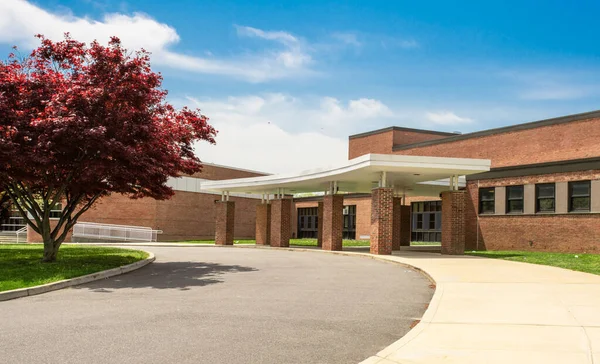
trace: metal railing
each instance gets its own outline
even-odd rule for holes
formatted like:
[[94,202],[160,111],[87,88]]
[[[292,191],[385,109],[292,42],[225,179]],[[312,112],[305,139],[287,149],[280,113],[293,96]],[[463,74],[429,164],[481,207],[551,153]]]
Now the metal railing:
[[147,227],[120,225],[93,223],[89,222],[77,222],[73,228],[73,238],[81,238],[93,240],[107,240],[130,241],[157,242],[157,234],[162,234],[162,230],[154,230],[151,228]]
[[16,242],[19,243],[20,243],[20,236],[21,234],[25,234],[27,237],[27,226],[26,226],[16,231]]

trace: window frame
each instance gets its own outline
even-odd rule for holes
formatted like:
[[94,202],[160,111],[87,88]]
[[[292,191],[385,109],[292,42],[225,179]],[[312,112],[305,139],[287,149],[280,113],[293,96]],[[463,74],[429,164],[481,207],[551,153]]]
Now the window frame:
[[[480,187],[478,193],[479,191],[479,214],[482,215],[490,215],[495,214],[495,209],[496,205],[495,201],[496,195],[495,187]],[[493,199],[482,199],[482,191],[485,191],[483,190],[488,190],[492,191],[493,195]],[[491,211],[484,211],[483,208],[483,202],[492,202],[493,207]]]
[[[583,180],[579,181],[568,181],[568,204],[569,212],[579,213],[584,212],[591,212],[591,180]],[[587,209],[573,209],[573,199],[582,197],[587,197],[588,203]],[[573,185],[576,184],[584,184],[584,183],[588,186],[588,191],[587,195],[579,195],[573,196]]]
[[[524,185],[514,185],[510,186],[506,186],[505,189],[506,200],[505,203],[505,213],[508,214],[523,214],[524,212]],[[522,206],[521,210],[517,210],[513,211],[510,210],[510,202],[513,201],[521,201],[522,205]],[[510,192],[508,192],[512,189],[517,189],[515,188],[520,188],[521,192],[521,197],[519,198],[511,198],[510,196]]]
[[[538,213],[542,214],[547,213],[555,213],[556,211],[556,183],[552,182],[550,183],[543,183],[535,184],[535,212]],[[539,188],[543,186],[552,186],[553,188],[553,193],[552,197],[540,197],[539,192]],[[553,202],[553,209],[551,210],[542,210],[541,207],[540,200],[547,200],[552,198]]]

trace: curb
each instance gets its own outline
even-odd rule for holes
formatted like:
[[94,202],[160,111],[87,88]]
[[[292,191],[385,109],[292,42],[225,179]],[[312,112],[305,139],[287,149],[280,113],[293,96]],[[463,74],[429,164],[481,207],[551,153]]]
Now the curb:
[[0,292],[0,301],[4,301],[24,297],[36,295],[61,289],[91,282],[112,277],[134,271],[147,265],[155,260],[155,256],[152,252],[144,251],[149,254],[148,258],[123,266],[82,276],[36,286]]

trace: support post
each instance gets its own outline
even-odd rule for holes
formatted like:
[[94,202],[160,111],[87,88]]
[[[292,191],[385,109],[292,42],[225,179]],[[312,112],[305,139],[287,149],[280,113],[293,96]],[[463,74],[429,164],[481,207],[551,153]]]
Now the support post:
[[392,241],[392,250],[400,250],[401,244],[402,219],[403,218],[402,213],[401,197],[393,197],[393,220]]
[[411,228],[410,224],[411,220],[411,205],[400,205],[400,246],[410,246],[411,238]]
[[261,203],[256,206],[256,230],[255,235],[256,241],[256,245],[261,245],[266,246],[270,245],[271,214],[271,204],[265,203]]
[[373,254],[388,255],[392,253],[393,210],[393,189],[391,188],[380,187],[372,190],[371,222],[370,247],[370,252]]
[[342,251],[343,223],[343,196],[341,195],[332,194],[324,197],[323,201],[322,236],[323,241],[322,246],[322,250],[338,251]]
[[233,245],[235,216],[235,201],[216,201],[216,217],[215,240],[215,245]]
[[318,201],[317,216],[317,247],[322,247],[323,245],[323,203],[321,200],[319,203]]
[[271,204],[271,220],[270,243],[271,247],[289,247],[289,242],[291,235],[291,199],[287,198],[280,198],[278,199],[274,199]]
[[441,253],[451,255],[460,255],[464,254],[465,244],[465,236],[466,190],[454,190],[452,191],[446,191],[442,192],[442,236]]

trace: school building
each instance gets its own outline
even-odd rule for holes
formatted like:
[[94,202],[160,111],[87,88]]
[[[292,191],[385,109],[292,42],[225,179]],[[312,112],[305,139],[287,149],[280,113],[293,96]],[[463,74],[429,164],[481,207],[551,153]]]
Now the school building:
[[[500,128],[462,134],[394,127],[349,136],[348,162],[326,171],[307,172],[299,175],[276,175],[207,163],[201,173],[174,179],[169,182],[176,192],[172,199],[164,201],[145,199],[133,200],[117,195],[106,197],[79,219],[84,223],[136,226],[162,231],[157,240],[172,241],[216,238],[218,244],[230,244],[234,239],[257,238],[257,244],[287,246],[290,238],[317,238],[323,249],[340,250],[342,239],[369,239],[373,253],[387,254],[414,241],[442,242],[442,250],[447,253],[460,253],[464,250],[531,250],[595,253],[600,249],[600,110]],[[29,231],[28,239],[33,242],[37,237]]]

